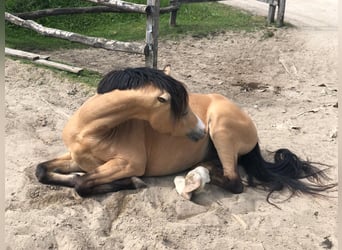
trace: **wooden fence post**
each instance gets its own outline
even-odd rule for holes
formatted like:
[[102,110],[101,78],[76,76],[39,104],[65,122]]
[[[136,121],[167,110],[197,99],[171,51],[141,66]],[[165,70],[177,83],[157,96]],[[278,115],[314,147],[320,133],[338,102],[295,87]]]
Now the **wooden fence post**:
[[268,24],[274,23],[275,18],[276,4],[275,5],[274,0],[273,0],[269,2],[269,8],[267,20]]
[[286,0],[278,0],[278,4],[277,21],[277,25],[278,27],[282,27],[284,23],[284,19],[285,11]]
[[144,54],[145,52],[145,66],[148,67],[153,68],[157,68],[158,46],[159,21],[160,9],[160,0],[147,0],[147,6],[148,6],[146,10],[147,14],[146,33],[146,44]]
[[[178,9],[176,9],[172,11],[171,10],[170,15],[169,24],[171,27],[175,27],[176,25],[176,21],[177,13]],[[178,0],[170,0],[170,6],[179,6]]]

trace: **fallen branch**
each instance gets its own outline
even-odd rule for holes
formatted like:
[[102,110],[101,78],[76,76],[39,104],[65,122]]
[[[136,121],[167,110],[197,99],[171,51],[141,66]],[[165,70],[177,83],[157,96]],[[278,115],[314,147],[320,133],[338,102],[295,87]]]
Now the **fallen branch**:
[[15,56],[16,57],[32,60],[43,59],[49,59],[50,56],[45,55],[41,55],[29,52],[27,52],[19,50],[9,48],[5,48],[5,55]]
[[42,59],[38,59],[33,61],[34,63],[51,67],[66,71],[71,72],[77,74],[79,73],[84,69],[82,68],[71,66],[64,64],[55,62]]
[[126,52],[144,54],[145,45],[140,43],[134,42],[123,42],[102,38],[86,36],[79,34],[52,28],[45,27],[31,20],[25,20],[15,16],[5,11],[5,20],[22,27],[30,29],[35,31],[45,36],[59,38],[88,45],[93,47]]
[[5,54],[8,55],[31,60],[35,63],[51,67],[70,72],[78,74],[79,73],[84,69],[82,68],[71,66],[64,64],[51,61],[48,61],[49,57],[50,56],[46,56],[33,53],[14,49],[9,48],[5,48]]

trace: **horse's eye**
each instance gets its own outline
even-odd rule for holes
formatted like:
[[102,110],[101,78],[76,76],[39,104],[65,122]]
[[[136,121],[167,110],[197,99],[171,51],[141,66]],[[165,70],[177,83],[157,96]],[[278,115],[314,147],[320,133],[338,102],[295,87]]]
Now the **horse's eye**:
[[158,98],[157,96],[157,100],[161,103],[165,103],[168,101],[164,98],[159,96]]

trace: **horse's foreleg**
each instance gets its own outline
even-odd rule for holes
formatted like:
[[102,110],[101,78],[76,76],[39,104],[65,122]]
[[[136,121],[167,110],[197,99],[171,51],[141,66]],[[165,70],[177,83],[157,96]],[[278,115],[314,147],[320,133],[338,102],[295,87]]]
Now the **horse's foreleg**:
[[111,192],[114,192],[125,189],[135,189],[147,186],[143,181],[135,176],[142,176],[145,171],[145,167],[138,167],[130,162],[124,159],[120,158],[116,158],[111,160],[91,171],[82,176],[76,177],[76,183],[75,188],[77,192],[80,196],[86,196]]
[[75,177],[81,175],[83,171],[79,167],[75,162],[73,162],[69,153],[64,155],[55,159],[38,164],[36,168],[36,176],[39,181],[44,184],[54,185],[58,185],[70,187],[75,187]]

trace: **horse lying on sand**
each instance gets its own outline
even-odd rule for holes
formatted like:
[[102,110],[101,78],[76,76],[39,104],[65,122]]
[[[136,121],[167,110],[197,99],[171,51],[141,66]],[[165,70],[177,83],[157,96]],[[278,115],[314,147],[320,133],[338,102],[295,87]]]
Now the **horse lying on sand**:
[[211,184],[217,185],[233,193],[243,193],[244,186],[238,171],[238,164],[243,167],[248,176],[248,185],[255,185],[255,179],[269,189],[270,193],[287,187],[294,193],[306,193],[314,195],[333,187],[336,184],[321,184],[328,178],[324,171],[305,161],[301,160],[288,149],[280,149],[275,152],[275,162],[271,163],[264,160],[261,154],[258,142],[257,130],[250,117],[231,101],[219,94],[189,94],[183,84],[170,76],[170,67],[163,70],[144,68],[130,68],[109,72],[99,83],[96,94],[90,98],[78,109],[65,126],[62,136],[68,151],[65,155],[39,164],[36,169],[36,175],[40,183],[73,187],[79,195],[86,196],[118,191],[124,189],[134,189],[143,186],[143,182],[137,177],[171,175],[201,165],[208,169],[210,174]]

